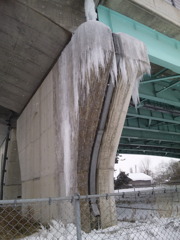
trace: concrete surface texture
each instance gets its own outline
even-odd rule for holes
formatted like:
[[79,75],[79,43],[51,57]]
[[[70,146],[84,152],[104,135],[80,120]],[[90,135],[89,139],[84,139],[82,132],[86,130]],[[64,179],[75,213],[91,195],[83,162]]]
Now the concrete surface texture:
[[[78,191],[82,194],[88,193],[88,170],[92,146],[93,144],[100,113],[114,53],[112,41],[112,35],[108,27],[98,22],[94,25],[90,26],[91,31],[87,31],[86,24],[80,27],[80,29],[77,33],[78,37],[82,37],[83,44],[81,46],[79,39],[76,39],[76,33],[71,41],[64,50],[58,61],[49,74],[19,118],[17,124],[17,135],[22,184],[22,198],[38,197],[61,196],[72,194]],[[99,63],[97,67],[98,73],[92,68],[93,64],[88,57],[97,57],[97,47],[101,47],[106,57],[104,66]],[[96,31],[106,33],[106,42],[98,46],[93,45],[97,37],[99,45],[105,37],[101,38],[97,33],[93,37],[91,33],[95,28],[96,24],[98,25]],[[83,53],[87,57],[82,71]],[[73,62],[73,53],[76,57]],[[91,62],[88,66],[89,61]]]
[[0,43],[1,49],[0,74],[1,78],[0,99],[0,105],[6,108],[14,111],[20,113],[23,109],[52,67],[56,61],[65,45],[69,42],[72,33],[81,23],[85,21],[84,6],[84,1],[80,0],[44,1],[45,0],[33,1],[19,0],[17,1],[10,0],[6,1],[3,1],[0,6],[1,34],[1,39]]
[[8,150],[7,155],[8,159],[6,163],[6,169],[4,182],[5,184],[3,190],[3,198],[6,199],[13,199],[20,198],[21,196],[21,175],[20,170],[18,153],[16,135],[16,130],[14,129],[12,129],[10,133],[10,139],[8,145]]
[[22,189],[22,198],[35,198],[52,196],[53,197],[58,196],[57,181],[58,181],[57,162],[55,156],[55,131],[53,113],[53,89],[52,70],[43,83],[33,97],[26,108],[23,112],[18,120],[17,125],[17,139],[21,173]]
[[[0,14],[3,24],[1,25],[3,53],[2,52],[1,71],[0,106],[14,111],[21,114],[17,123],[17,138],[20,169],[19,171],[17,151],[12,152],[12,166],[8,166],[9,177],[7,181],[10,185],[5,190],[6,199],[12,197],[9,191],[15,196],[22,192],[22,198],[52,197],[70,195],[75,193],[88,194],[89,168],[91,157],[91,153],[94,142],[105,95],[107,83],[114,64],[114,45],[110,30],[100,23],[91,26],[91,31],[81,25],[81,30],[74,31],[85,20],[84,11],[84,1],[78,0],[64,1],[36,1],[20,0],[16,1],[9,0],[0,6]],[[98,169],[97,190],[100,193],[113,191],[113,170],[115,156],[133,88],[138,74],[138,69],[132,78],[132,72],[129,73],[132,81],[125,84],[120,76],[114,92],[105,133],[102,141],[97,169]],[[180,39],[179,30],[179,20],[175,10],[168,6],[171,10],[165,15],[167,5],[162,0],[154,1],[140,1],[136,0],[120,1],[103,1],[105,5],[128,15],[133,15],[135,20],[145,23],[149,26],[174,38]],[[57,61],[57,59],[65,45],[69,42],[72,32],[75,32],[72,40],[66,47]],[[12,181],[16,181],[16,190],[7,190],[12,188]],[[17,177],[15,180],[12,169],[16,169]],[[15,140],[10,149],[16,148]],[[19,180],[21,177],[22,190],[20,190]],[[102,45],[95,46],[98,40]],[[3,125],[3,137],[6,130]],[[7,36],[12,36],[9,42]],[[107,207],[102,203],[102,209]],[[102,51],[97,52],[98,46]],[[173,14],[173,19],[169,17]],[[158,20],[158,26],[155,25]],[[112,214],[114,205],[112,205]],[[49,71],[54,64],[54,67]]]
[[[117,84],[114,91],[109,111],[108,119],[107,119],[105,132],[104,132],[99,152],[97,172],[97,191],[99,194],[106,193],[110,193],[114,191],[114,164],[119,141],[123,129],[124,123],[128,109],[129,103],[132,95],[134,94],[135,102],[136,100],[138,88],[136,85],[138,83],[138,79],[143,76],[144,73],[150,72],[150,65],[148,57],[145,46],[138,39],[133,39],[129,36],[120,32],[119,34],[113,34],[114,43],[116,55],[118,66],[119,72],[118,70]],[[100,208],[102,225],[103,228],[108,227],[109,222],[113,222],[116,223],[116,212],[114,208],[113,199],[106,201],[101,199],[99,204]],[[124,74],[122,68],[126,69]]]
[[[16,1],[10,0],[6,0],[0,5],[1,33],[1,55],[0,74],[1,78],[0,99],[0,105],[6,108],[14,111],[20,113],[26,105],[42,82],[45,77],[53,66],[65,45],[69,42],[71,35],[79,25],[85,21],[84,4],[83,0],[67,0],[58,1],[54,0],[48,1],[41,0],[37,1],[21,0]],[[146,1],[134,0],[105,0],[101,1],[95,0],[96,6],[100,3],[110,8],[134,19],[173,38],[180,39],[179,28],[180,23],[178,9],[174,8],[163,0],[150,0]]]
[[[99,154],[99,165],[95,166],[98,170],[97,188],[99,193],[108,192],[113,191],[113,169],[115,156],[129,103],[133,90],[137,96],[136,82],[143,73],[149,71],[149,64],[146,52],[143,52],[140,46],[144,46],[134,40],[134,44],[140,51],[135,48],[134,52],[132,52],[133,48],[129,42],[132,41],[131,36],[126,46],[123,41],[129,36],[121,34],[113,36],[109,28],[103,24],[95,21],[90,21],[81,25],[77,30],[69,43],[63,51],[59,59],[18,119],[17,126],[17,136],[18,148],[21,172],[22,190],[22,198],[28,198],[51,197],[72,195],[77,192],[81,194],[88,194],[89,188],[89,167],[91,163],[91,155],[104,100],[109,77],[114,78],[116,86],[109,112],[109,116]],[[110,206],[109,218],[116,220],[114,213],[114,205],[111,201]],[[61,215],[65,214],[62,208],[54,209],[56,215],[60,209]],[[106,220],[102,217],[102,226],[107,227]],[[90,227],[87,222],[83,228],[89,231]],[[99,206],[103,209],[107,207],[103,202]],[[139,52],[144,53],[139,58]],[[123,50],[123,47],[127,48],[127,52]],[[133,58],[130,58],[131,51]]]
[[[3,2],[0,6],[1,32],[1,42],[0,40],[1,52],[0,75],[1,79],[0,98],[0,123],[7,119],[1,108],[3,106],[7,111],[12,110],[18,113],[21,113],[56,61],[65,45],[69,42],[71,35],[79,25],[85,21],[84,4],[83,0],[67,0],[58,1],[54,0],[48,1],[41,0],[37,1],[21,0],[16,1],[8,0]],[[163,0],[150,0],[146,1],[134,0],[102,0],[104,1],[95,0],[96,6],[102,4],[144,24],[168,36],[180,39],[179,28],[179,17],[178,10],[174,8]],[[4,134],[0,138],[0,142],[4,139]]]
[[179,11],[180,10],[175,8],[165,1],[163,0],[108,0],[104,0],[100,2],[100,3],[105,6],[124,15],[133,19],[153,29],[157,30],[157,31],[175,39],[180,40],[180,35],[179,30],[180,24]]

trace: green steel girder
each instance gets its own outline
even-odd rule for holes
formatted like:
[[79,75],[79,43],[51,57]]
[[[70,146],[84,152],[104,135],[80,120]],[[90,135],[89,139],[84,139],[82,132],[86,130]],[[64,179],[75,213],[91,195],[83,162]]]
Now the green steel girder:
[[110,27],[112,31],[116,33],[123,32],[128,34],[144,42],[147,47],[148,52],[149,56],[151,62],[172,70],[173,71],[180,74],[180,41],[178,41],[154,30],[132,19],[112,10],[101,5],[98,5],[98,14],[99,20]]
[[140,82],[141,85],[144,84],[155,82],[163,81],[168,80],[176,79],[180,79],[180,75],[175,75],[171,76],[158,78],[154,78],[144,81]]
[[180,124],[178,123],[179,124],[166,123],[161,121],[157,121],[151,120],[151,122],[150,123],[148,119],[141,119],[133,117],[127,117],[124,124],[124,128],[130,128],[137,129],[145,131],[157,131],[166,133],[179,134],[180,134]]
[[[99,20],[109,26],[113,32],[123,32],[128,34],[144,42],[147,48],[149,56],[151,62],[159,65],[165,68],[152,77],[154,78],[144,81],[140,85],[140,97],[146,99],[153,101],[164,103],[175,106],[180,107],[179,94],[180,88],[178,92],[173,92],[170,87],[165,90],[167,91],[158,92],[159,88],[155,91],[153,83],[164,81],[171,81],[180,77],[180,41],[178,41],[154,30],[136,21],[121,14],[103,6],[99,5],[98,8],[98,14]],[[174,76],[168,76],[161,78],[155,78],[167,70],[165,69],[171,69],[174,73],[179,73]],[[146,86],[148,83],[148,87]],[[169,85],[164,87],[170,86]]]
[[169,132],[163,132],[163,131],[141,128],[136,128],[124,126],[122,134],[123,139],[124,138],[145,139],[154,140],[165,141],[175,143],[179,143],[180,141],[180,135],[179,133]]
[[145,146],[141,145],[137,146],[124,144],[120,144],[119,147],[121,151],[123,150],[127,150],[132,151],[130,150],[142,151],[140,152],[145,151],[151,151],[151,152],[153,151],[158,153],[165,152],[170,153],[174,153],[176,155],[180,155],[180,149],[171,148],[167,148],[166,146],[166,148],[158,146]]
[[178,81],[177,81],[171,84],[168,85],[170,86],[164,87],[160,90],[158,91],[156,91],[156,95],[166,91],[171,88],[175,87],[176,85],[180,85],[180,80]]
[[123,153],[135,154],[148,155],[164,156],[176,158],[180,158],[180,146],[178,142],[177,142],[164,141],[164,139],[157,140],[151,139],[149,140],[141,138],[132,138],[132,136],[128,137],[122,136],[118,148],[117,152],[122,154]]
[[129,117],[133,117],[143,119],[151,120],[163,122],[168,123],[176,124],[180,124],[180,116],[176,117],[175,121],[174,118],[174,116],[172,114],[162,113],[157,112],[146,109],[141,108],[137,109],[130,107],[127,114],[127,118]]
[[180,96],[179,98],[180,92],[180,79],[179,75],[172,75],[170,76],[162,77],[160,78],[147,80],[142,82],[140,85],[139,91],[140,97],[144,99],[144,101],[149,100],[162,103],[165,104],[163,103],[173,106],[180,107]]
[[119,146],[118,151],[122,153],[142,154],[166,156],[180,158],[180,96],[180,41],[173,39],[127,17],[103,6],[99,5],[98,8],[98,14],[99,20],[109,26],[113,32],[124,32],[144,42],[147,48],[149,57],[152,64],[153,73],[152,76],[145,76],[142,82],[140,83],[139,94],[141,101],[136,110],[135,108],[129,107]]
[[140,88],[140,92],[139,94],[140,98],[142,98],[156,102],[158,102],[168,104],[173,106],[180,107],[180,103],[179,98],[176,93],[174,96],[169,94],[165,95],[169,98],[165,98],[165,96],[162,92],[163,96],[156,96],[158,95],[154,92],[153,88],[152,90],[147,88],[146,87],[146,91],[143,90],[145,89]]
[[137,148],[137,147],[141,146],[150,147],[159,146],[163,149],[168,148],[179,150],[180,150],[180,146],[179,143],[174,143],[166,141],[159,140],[155,140],[139,139],[127,138],[122,136],[120,143],[120,145],[123,144],[127,145],[131,145]]
[[157,73],[152,75],[152,77],[153,79],[159,76],[164,73],[169,69],[166,68],[164,68],[158,72]]
[[139,151],[134,149],[132,150],[127,149],[129,150],[122,150],[124,151],[118,150],[119,155],[120,154],[134,154],[145,155],[149,155],[162,156],[172,158],[180,158],[180,154],[169,153],[165,152],[161,152],[157,153],[159,152],[149,151]]

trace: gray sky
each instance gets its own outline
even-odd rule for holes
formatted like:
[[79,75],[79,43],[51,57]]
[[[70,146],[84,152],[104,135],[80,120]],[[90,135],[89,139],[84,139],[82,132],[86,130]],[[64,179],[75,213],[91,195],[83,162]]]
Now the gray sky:
[[138,173],[139,171],[140,173],[139,169],[139,165],[140,166],[142,161],[148,159],[150,159],[150,167],[152,171],[155,171],[158,166],[161,162],[167,162],[167,163],[173,160],[178,161],[180,160],[178,159],[164,157],[154,156],[140,155],[122,154],[121,160],[120,160],[117,165],[116,163],[114,169],[116,170],[114,173],[114,175],[116,178],[120,171],[125,171],[126,173],[130,173],[130,168],[132,168],[134,173],[136,168]]

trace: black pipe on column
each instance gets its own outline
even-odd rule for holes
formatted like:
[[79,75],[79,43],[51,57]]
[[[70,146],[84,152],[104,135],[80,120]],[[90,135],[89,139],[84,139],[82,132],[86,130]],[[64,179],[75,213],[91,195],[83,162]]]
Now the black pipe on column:
[[5,141],[5,146],[4,153],[2,161],[1,177],[0,190],[0,199],[3,200],[3,192],[4,184],[6,183],[4,183],[6,168],[6,163],[8,159],[7,153],[8,151],[8,146],[10,139],[11,124],[11,120],[13,116],[13,114],[12,112],[8,120],[7,121],[7,127],[8,125],[7,133]]
[[174,0],[171,0],[172,5],[175,7],[176,7],[175,4]]

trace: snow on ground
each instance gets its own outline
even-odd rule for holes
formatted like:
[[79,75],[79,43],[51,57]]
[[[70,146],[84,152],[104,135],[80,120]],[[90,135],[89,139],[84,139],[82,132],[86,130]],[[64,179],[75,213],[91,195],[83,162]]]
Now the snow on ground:
[[[138,202],[131,199],[131,193],[128,193],[128,195],[133,202],[129,203],[124,196],[125,202],[121,201],[116,203],[117,208],[118,224],[114,226],[105,229],[93,230],[89,233],[82,232],[82,240],[149,240],[180,240],[180,221],[178,209],[179,207],[179,201],[175,202],[173,209],[170,201],[170,209],[168,209],[167,201],[163,202],[161,199],[155,203],[150,201],[149,202],[143,201]],[[43,227],[40,231],[28,237],[23,238],[22,240],[57,240],[77,240],[76,232],[76,228],[74,224],[68,224],[65,226],[61,221],[57,221],[53,220],[51,223],[49,228],[47,229]],[[138,188],[139,191],[143,191],[147,193],[147,191],[152,191],[153,188]],[[123,189],[119,192],[133,192],[136,189]],[[145,194],[146,198],[153,194]],[[163,190],[163,188],[161,187],[155,189]]]
[[161,189],[163,190],[164,189],[160,186],[156,187],[146,187],[136,188],[132,188],[122,189],[114,190],[115,193],[132,192],[147,191],[149,191]]
[[[174,239],[176,240],[180,240],[180,218],[165,218],[161,219],[155,218],[146,222],[141,221],[137,221],[133,223],[125,222],[120,222],[115,226],[106,229],[94,230],[89,233],[82,232],[82,240],[106,240],[104,239],[113,240],[170,240]],[[44,240],[44,239],[48,240],[52,239],[65,240],[77,240],[76,233],[76,229],[73,224],[69,224],[65,227],[61,222],[53,221],[52,222],[50,229],[43,229],[38,233],[36,233],[29,237],[23,238],[23,240]]]

